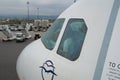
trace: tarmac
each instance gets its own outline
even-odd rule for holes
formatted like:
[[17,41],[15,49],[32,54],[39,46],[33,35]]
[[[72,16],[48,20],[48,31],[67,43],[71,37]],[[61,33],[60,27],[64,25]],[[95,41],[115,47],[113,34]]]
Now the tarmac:
[[[2,37],[4,37],[4,33],[3,35],[1,31],[0,32],[0,80],[19,80],[18,75],[17,77],[16,66],[17,59],[23,49],[30,43],[34,41],[34,35],[40,33],[38,34],[42,35],[45,33],[43,32],[30,32],[30,33],[32,36],[32,38],[25,41],[26,42],[22,42],[16,43],[16,41],[15,40],[7,42],[2,42]],[[14,34],[17,32],[13,32]]]
[[33,41],[33,39],[29,39],[31,40],[28,40],[24,42],[20,43],[16,43],[16,41],[4,42],[0,41],[0,80],[19,80],[16,72],[16,62],[18,57],[21,52],[25,47],[26,46]]

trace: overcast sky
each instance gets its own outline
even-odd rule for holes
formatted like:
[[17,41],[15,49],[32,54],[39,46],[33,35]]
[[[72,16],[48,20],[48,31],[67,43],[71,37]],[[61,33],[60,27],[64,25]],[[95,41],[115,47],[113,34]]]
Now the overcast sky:
[[29,1],[30,5],[29,3],[30,12],[30,15],[37,15],[37,8],[39,8],[39,15],[58,15],[64,10],[72,4],[73,4],[73,2],[74,0],[0,0],[0,15],[3,14],[7,14],[11,15],[12,13],[12,15],[16,14],[21,15],[26,15],[27,13],[27,1]]

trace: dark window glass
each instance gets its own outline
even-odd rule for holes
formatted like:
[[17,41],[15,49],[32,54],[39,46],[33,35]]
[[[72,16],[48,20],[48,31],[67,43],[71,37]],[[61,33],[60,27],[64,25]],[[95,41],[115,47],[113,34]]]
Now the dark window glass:
[[81,51],[82,47],[85,37],[87,31],[87,27],[83,19],[71,19],[69,20],[64,33],[59,46],[57,53],[62,56],[72,61],[76,60],[79,56]]
[[41,38],[42,41],[44,45],[47,49],[52,50],[53,49],[55,45],[60,32],[63,25],[65,19],[60,19],[56,20],[53,24],[48,30]]

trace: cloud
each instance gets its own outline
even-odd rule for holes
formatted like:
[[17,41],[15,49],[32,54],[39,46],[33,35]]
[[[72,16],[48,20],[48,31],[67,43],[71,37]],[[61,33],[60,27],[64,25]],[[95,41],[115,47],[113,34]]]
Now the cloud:
[[[38,2],[33,1],[31,2],[32,5],[31,6],[32,6],[32,8],[39,8],[41,16],[42,15],[45,14],[45,15],[58,15],[67,8],[73,3],[73,0],[38,0]],[[37,0],[36,0],[37,1]]]
[[0,0],[0,12],[1,10],[0,14],[4,13],[9,14],[9,13],[12,14],[26,14],[27,10],[27,1],[29,1],[30,5],[29,3],[30,13],[30,14],[35,15],[36,15],[37,9],[38,7],[39,9],[40,15],[58,15],[69,6],[73,3],[73,0],[4,0]]
[[42,4],[50,4],[57,3],[57,0],[40,0],[38,1]]

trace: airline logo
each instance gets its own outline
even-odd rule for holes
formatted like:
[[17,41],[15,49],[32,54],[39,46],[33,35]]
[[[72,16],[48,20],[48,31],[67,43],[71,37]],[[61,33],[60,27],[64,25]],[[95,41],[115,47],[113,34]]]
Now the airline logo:
[[38,67],[41,68],[41,75],[43,80],[54,80],[54,76],[56,76],[58,75],[54,72],[55,68],[53,62],[50,60],[48,60],[44,62],[42,66]]

